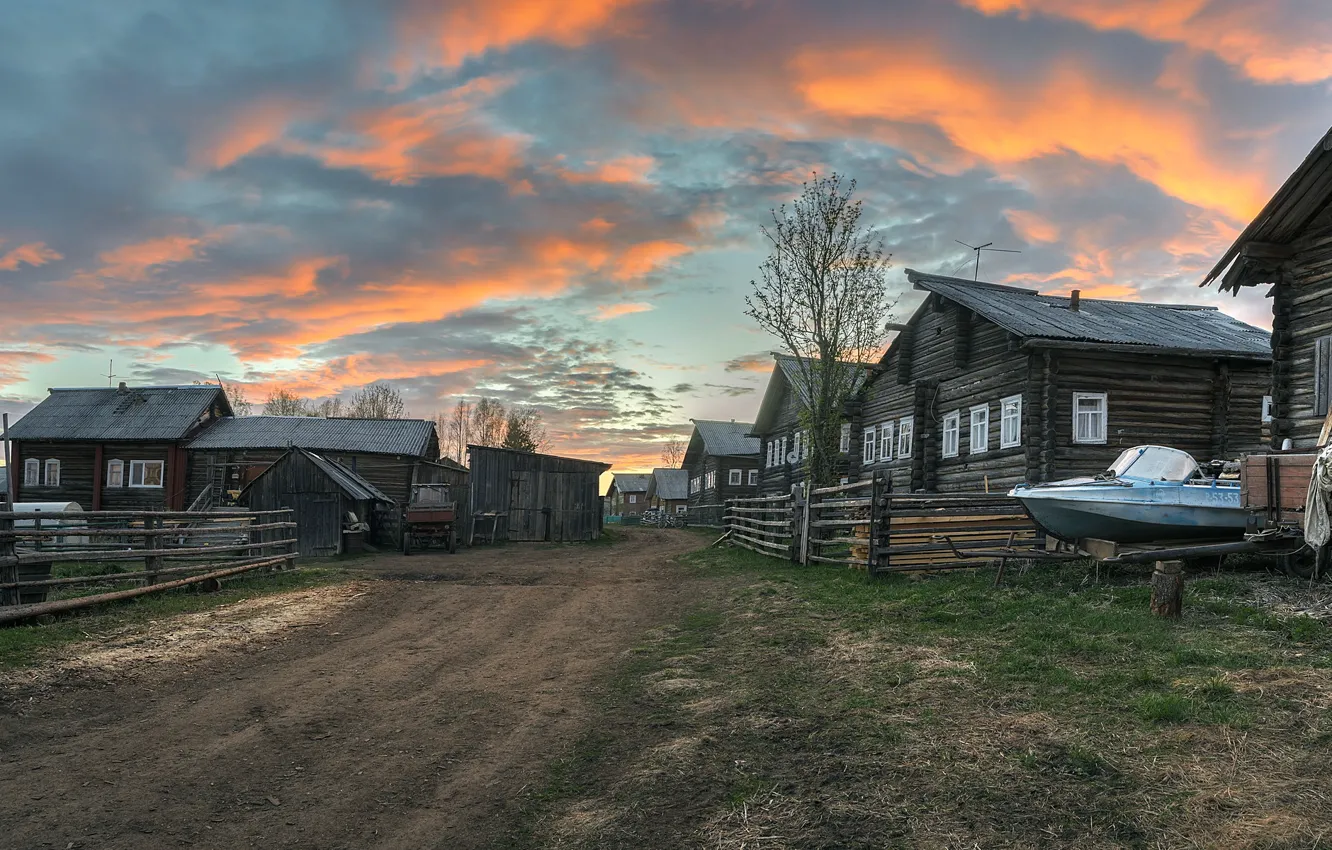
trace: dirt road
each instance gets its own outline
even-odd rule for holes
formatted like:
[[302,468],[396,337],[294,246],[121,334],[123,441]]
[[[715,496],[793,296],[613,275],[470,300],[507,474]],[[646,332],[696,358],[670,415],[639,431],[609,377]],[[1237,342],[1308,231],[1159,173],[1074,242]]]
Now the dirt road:
[[465,551],[457,555],[380,556],[363,563],[373,575],[353,597],[304,628],[286,630],[271,640],[216,649],[186,663],[121,666],[113,677],[76,669],[42,685],[11,685],[0,697],[0,847],[155,847],[442,848],[485,847],[500,830],[507,805],[523,789],[541,784],[549,757],[580,733],[590,714],[589,693],[596,681],[644,632],[684,609],[697,592],[669,559],[700,544],[689,532],[638,530],[614,545],[511,547]]

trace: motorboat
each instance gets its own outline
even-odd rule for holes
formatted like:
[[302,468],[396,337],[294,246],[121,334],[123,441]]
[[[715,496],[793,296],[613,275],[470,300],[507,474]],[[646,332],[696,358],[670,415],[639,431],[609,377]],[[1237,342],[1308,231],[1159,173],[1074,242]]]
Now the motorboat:
[[1108,470],[1098,475],[1016,487],[1009,494],[1019,499],[1036,524],[1052,536],[1070,542],[1091,538],[1124,544],[1182,540],[1223,540],[1240,538],[1245,530],[1249,513],[1241,507],[1240,481],[1205,475],[1191,455],[1170,447],[1147,445],[1126,449]]

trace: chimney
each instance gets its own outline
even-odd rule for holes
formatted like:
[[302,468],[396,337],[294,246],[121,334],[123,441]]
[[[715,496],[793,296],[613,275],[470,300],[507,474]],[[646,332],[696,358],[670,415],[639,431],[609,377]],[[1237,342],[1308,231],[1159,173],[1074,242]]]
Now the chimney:
[[1074,312],[1078,312],[1080,309],[1080,290],[1074,289],[1071,293],[1069,303],[1069,309]]
[[127,387],[126,383],[122,381],[118,385],[117,392],[122,394],[127,392]]

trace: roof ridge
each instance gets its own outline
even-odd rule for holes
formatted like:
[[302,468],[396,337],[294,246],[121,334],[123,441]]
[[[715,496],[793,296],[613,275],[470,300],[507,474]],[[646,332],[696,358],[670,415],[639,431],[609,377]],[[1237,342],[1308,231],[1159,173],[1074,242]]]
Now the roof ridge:
[[998,290],[1017,294],[1040,295],[1040,290],[995,283],[988,281],[968,280],[945,275],[923,272],[908,268],[905,273],[909,281],[915,285],[919,279],[928,279],[971,288]]

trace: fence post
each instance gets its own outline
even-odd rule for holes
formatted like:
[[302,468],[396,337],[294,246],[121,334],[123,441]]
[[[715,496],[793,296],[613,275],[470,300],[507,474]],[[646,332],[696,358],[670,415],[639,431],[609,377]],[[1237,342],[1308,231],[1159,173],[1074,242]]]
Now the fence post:
[[797,483],[792,485],[790,489],[790,499],[787,506],[786,513],[790,535],[789,550],[789,558],[792,562],[799,563],[801,550],[800,543],[800,533],[798,517],[801,504],[801,484]]
[[800,550],[799,563],[807,566],[809,562],[810,507],[812,489],[808,478],[801,485],[800,513],[799,524]]
[[160,552],[163,539],[162,535],[150,533],[162,527],[160,518],[150,515],[144,517],[145,543],[145,548],[147,552],[145,559],[145,584],[156,584],[159,577],[157,573],[161,568],[162,560]]
[[883,485],[883,477],[881,471],[875,471],[872,476],[872,480],[870,496],[870,535],[866,566],[868,578],[874,578],[877,574],[877,559],[879,547],[879,526],[880,504]]
[[[10,518],[0,518],[0,562],[15,555],[15,542],[12,536],[14,521]],[[0,582],[9,583],[17,583],[19,579],[19,564],[0,563]],[[0,591],[0,604],[19,604],[21,596],[21,588],[16,588]]]

